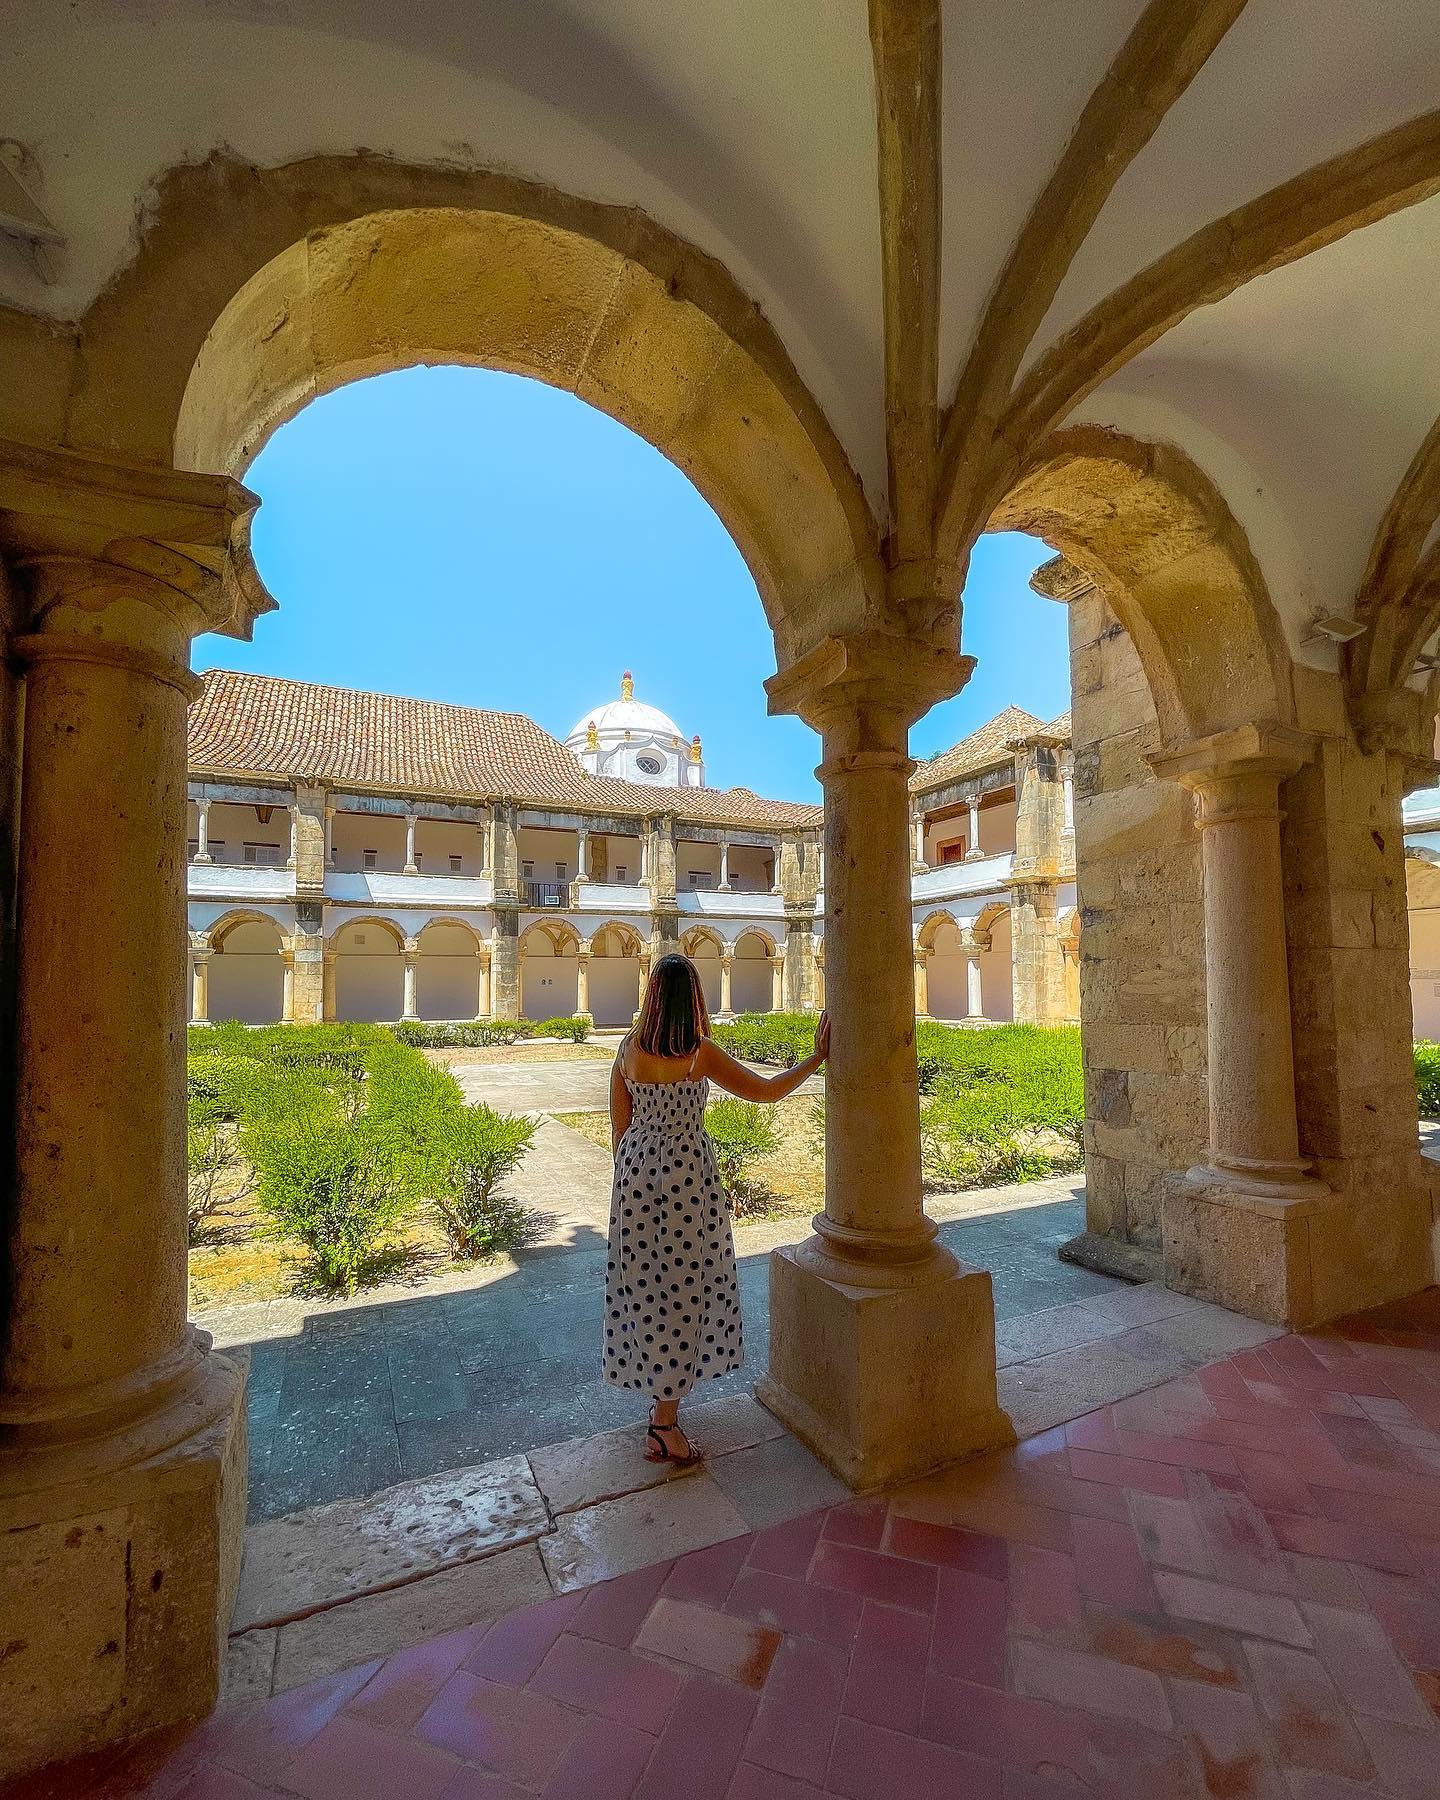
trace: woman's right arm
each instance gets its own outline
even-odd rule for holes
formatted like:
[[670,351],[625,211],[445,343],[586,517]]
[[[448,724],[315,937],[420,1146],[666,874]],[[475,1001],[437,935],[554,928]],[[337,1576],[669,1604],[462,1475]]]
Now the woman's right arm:
[[705,1075],[725,1090],[747,1101],[772,1102],[786,1098],[823,1065],[828,1055],[830,1032],[828,1014],[822,1013],[817,1030],[815,1052],[792,1067],[767,1077],[757,1074],[723,1050],[710,1039],[706,1039],[697,1063],[697,1073]]

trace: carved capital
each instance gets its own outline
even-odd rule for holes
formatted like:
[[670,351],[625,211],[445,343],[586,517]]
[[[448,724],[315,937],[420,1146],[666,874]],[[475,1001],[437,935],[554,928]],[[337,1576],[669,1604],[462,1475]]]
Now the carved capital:
[[961,691],[974,667],[974,658],[962,655],[949,644],[874,630],[827,638],[799,660],[765,682],[770,714],[796,714],[824,735],[847,745],[841,754],[890,749],[904,742],[909,726],[939,701]]

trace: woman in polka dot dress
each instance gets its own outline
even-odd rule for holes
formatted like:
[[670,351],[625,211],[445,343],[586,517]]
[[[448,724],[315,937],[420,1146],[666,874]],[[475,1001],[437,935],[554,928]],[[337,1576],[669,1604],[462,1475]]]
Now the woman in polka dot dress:
[[650,977],[637,1024],[621,1043],[611,1077],[611,1110],[615,1165],[610,1218],[603,1351],[604,1376],[609,1384],[650,1395],[647,1459],[687,1464],[701,1457],[678,1423],[679,1402],[698,1381],[727,1373],[743,1363],[741,1316],[729,1211],[703,1121],[710,1081],[749,1101],[776,1101],[791,1093],[825,1061],[829,1040],[828,1017],[821,1015],[814,1055],[772,1078],[756,1075],[713,1043],[699,974],[687,956],[662,956]]

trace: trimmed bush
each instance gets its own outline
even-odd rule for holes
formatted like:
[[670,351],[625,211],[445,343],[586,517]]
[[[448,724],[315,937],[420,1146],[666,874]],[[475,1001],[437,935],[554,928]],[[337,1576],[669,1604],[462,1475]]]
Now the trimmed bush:
[[344,1120],[302,1110],[290,1118],[250,1130],[245,1146],[258,1175],[257,1198],[282,1233],[298,1238],[309,1250],[322,1285],[352,1295],[375,1258],[382,1239],[414,1206],[413,1196],[390,1147],[365,1118]]
[[1440,1044],[1423,1040],[1415,1042],[1413,1049],[1413,1062],[1420,1114],[1427,1117],[1440,1116]]
[[709,1103],[705,1115],[705,1129],[713,1145],[716,1165],[722,1186],[733,1202],[743,1199],[746,1189],[745,1175],[749,1165],[759,1158],[775,1151],[779,1142],[771,1107],[726,1097]]
[[451,1253],[456,1259],[476,1259],[522,1243],[530,1231],[531,1217],[522,1203],[497,1191],[499,1184],[522,1163],[537,1129],[532,1119],[502,1115],[480,1102],[446,1114],[439,1122],[426,1148],[428,1182],[434,1207],[445,1230]]
[[533,1036],[555,1038],[574,1043],[582,1043],[588,1038],[593,1028],[593,1020],[588,1014],[557,1017],[530,1025],[528,1029]]
[[522,1020],[490,1020],[451,1023],[411,1020],[384,1028],[402,1043],[417,1048],[439,1048],[507,1046],[533,1034],[535,1027]]
[[791,1067],[813,1052],[818,1019],[814,1013],[742,1013],[732,1022],[712,1024],[712,1039],[731,1055],[745,1061]]

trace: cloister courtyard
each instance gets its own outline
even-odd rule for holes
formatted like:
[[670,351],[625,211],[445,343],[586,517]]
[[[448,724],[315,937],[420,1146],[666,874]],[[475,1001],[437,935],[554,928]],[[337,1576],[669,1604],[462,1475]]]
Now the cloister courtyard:
[[[1182,1796],[1184,1800],[1431,1800],[1440,1790],[1440,1178],[1419,1140],[1416,1041],[1440,1002],[1440,382],[1433,317],[1440,244],[1440,13],[1422,0],[1014,0],[433,5],[31,2],[0,51],[0,924],[0,1778],[18,1795],[827,1800]],[[606,1153],[593,1088],[648,969],[681,946],[695,954],[724,1041],[773,1065],[834,1024],[804,1184],[785,1192],[786,1131],[754,1113],[710,1115],[737,1222],[752,1366],[694,1419],[709,1460],[680,1472],[649,1465],[582,1363]],[[577,651],[592,571],[545,584],[547,522],[474,484],[453,501],[460,548],[437,567],[417,449],[387,443],[343,496],[361,561],[418,492],[382,606],[362,622],[358,576],[302,516],[305,581],[274,582],[260,459],[360,384],[441,367],[542,387],[613,433],[593,472],[637,444],[723,539],[732,585],[680,567],[625,643],[599,606]],[[770,715],[805,748],[809,798],[767,798],[634,671],[682,638],[713,694],[748,623],[747,757]],[[1070,692],[927,735],[976,675],[982,618],[1022,658],[1042,600],[1067,637]],[[224,1291],[193,1183],[204,1159],[254,1186],[236,1219],[282,1225],[286,1259]],[[495,643],[517,621],[536,657],[591,664],[563,718],[532,718]],[[1031,593],[981,592],[984,544],[1030,539]],[[267,634],[303,617],[323,649],[295,677],[266,672]],[[446,703],[390,670],[431,640]],[[620,568],[665,532],[657,507],[613,551]]]

